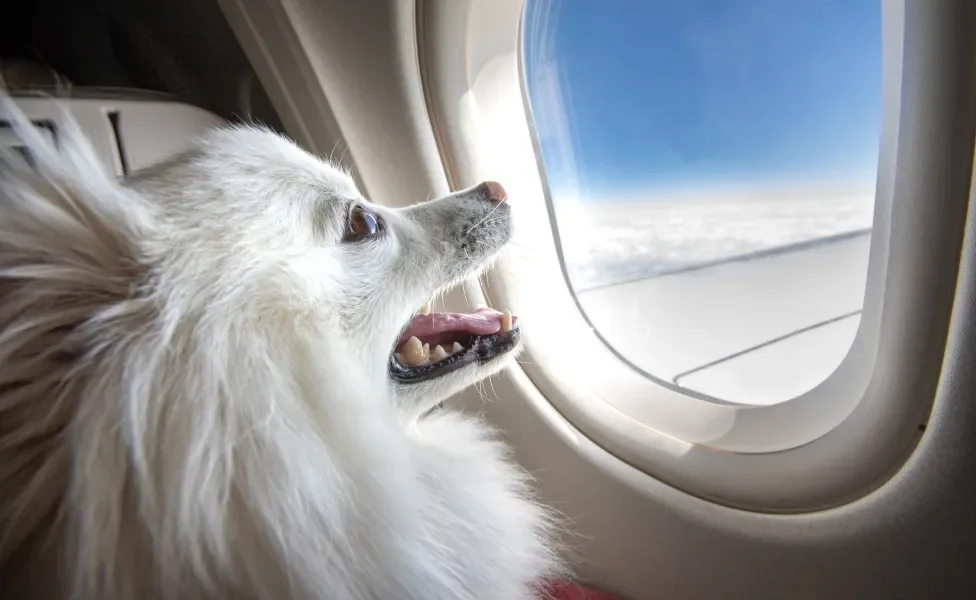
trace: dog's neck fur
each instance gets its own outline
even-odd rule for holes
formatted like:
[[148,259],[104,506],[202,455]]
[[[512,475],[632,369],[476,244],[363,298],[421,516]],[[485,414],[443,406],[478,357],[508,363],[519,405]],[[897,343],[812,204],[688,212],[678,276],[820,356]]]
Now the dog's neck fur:
[[[316,339],[328,332],[275,324],[242,337],[235,329],[215,330],[206,324],[220,319],[149,316],[155,307],[124,300],[91,305],[92,314],[113,313],[104,330],[83,333],[105,341],[98,350],[65,362],[40,361],[27,351],[5,357],[20,373],[44,373],[45,387],[23,395],[7,389],[0,418],[30,424],[49,423],[48,430],[17,441],[26,430],[4,431],[0,464],[11,465],[31,452],[30,481],[13,481],[26,471],[6,472],[0,486],[21,492],[2,507],[5,525],[15,525],[3,548],[5,562],[21,549],[57,553],[72,568],[64,587],[89,598],[415,598],[420,590],[425,598],[519,598],[533,576],[550,568],[542,511],[521,499],[528,493],[523,477],[503,460],[505,452],[479,423],[448,412],[407,427],[385,388],[366,384],[376,377],[349,378],[355,363]],[[17,321],[34,324],[35,339],[22,338],[21,348],[60,344],[38,309],[36,318]],[[502,527],[517,544],[498,548],[494,527]],[[363,384],[337,389],[333,381],[358,381]],[[494,583],[490,579],[502,564],[507,572]],[[345,369],[346,377],[331,377],[332,369]],[[482,596],[496,584],[500,593]],[[325,389],[332,397],[314,397]]]

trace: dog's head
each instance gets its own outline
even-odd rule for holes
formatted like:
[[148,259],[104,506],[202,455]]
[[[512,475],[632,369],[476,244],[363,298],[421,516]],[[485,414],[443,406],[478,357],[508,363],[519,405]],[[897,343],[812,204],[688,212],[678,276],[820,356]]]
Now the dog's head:
[[420,411],[503,367],[520,347],[520,330],[510,314],[482,308],[471,314],[429,313],[429,301],[435,294],[484,269],[511,237],[511,215],[503,187],[492,181],[437,199],[398,209],[379,206],[362,197],[349,175],[272,132],[251,128],[232,128],[216,131],[198,142],[193,149],[137,177],[131,185],[160,206],[176,237],[162,245],[163,276],[175,278],[168,286],[203,306],[219,302],[249,319],[323,332],[332,345],[365,369],[361,374],[383,379],[396,388],[396,397]]

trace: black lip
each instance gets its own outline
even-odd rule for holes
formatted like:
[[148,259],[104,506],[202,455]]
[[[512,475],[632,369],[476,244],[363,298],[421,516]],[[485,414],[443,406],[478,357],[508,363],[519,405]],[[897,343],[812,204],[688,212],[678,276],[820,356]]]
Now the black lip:
[[485,364],[507,353],[517,347],[522,335],[518,327],[514,327],[509,332],[478,336],[472,336],[461,342],[466,350],[450,356],[438,362],[415,367],[401,364],[396,358],[395,354],[391,354],[389,364],[390,377],[398,384],[407,384],[418,383],[431,380],[459,369],[472,363]]

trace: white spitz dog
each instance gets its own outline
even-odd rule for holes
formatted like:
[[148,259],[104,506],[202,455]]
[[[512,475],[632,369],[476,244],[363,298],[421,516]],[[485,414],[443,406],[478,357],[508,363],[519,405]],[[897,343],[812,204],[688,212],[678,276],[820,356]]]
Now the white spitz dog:
[[484,309],[469,315],[433,313],[421,308],[434,294],[485,268],[510,237],[510,210],[500,185],[491,182],[397,211],[364,200],[349,176],[272,132],[243,126],[216,130],[165,163],[120,183],[104,169],[86,140],[70,122],[62,123],[55,148],[38,136],[8,98],[1,97],[0,119],[14,123],[34,162],[32,170],[6,156],[0,186],[0,583],[4,598],[139,599],[521,600],[536,597],[536,583],[556,569],[548,512],[532,500],[528,481],[490,430],[476,418],[447,409],[429,411],[446,397],[510,364],[520,346],[520,329],[510,315]]

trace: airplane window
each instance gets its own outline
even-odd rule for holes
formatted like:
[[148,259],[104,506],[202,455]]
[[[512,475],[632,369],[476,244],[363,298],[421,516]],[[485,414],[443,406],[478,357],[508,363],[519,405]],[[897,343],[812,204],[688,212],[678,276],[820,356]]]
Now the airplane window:
[[744,404],[770,404],[791,399],[817,386],[842,362],[857,331],[864,295],[873,212],[881,102],[881,6],[877,0],[721,0],[576,2],[564,0],[527,0],[523,24],[523,74],[566,276],[581,309],[607,345],[634,368],[659,381],[710,398]]

